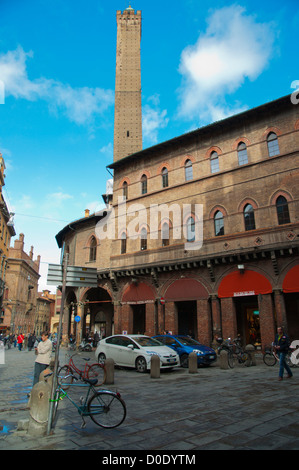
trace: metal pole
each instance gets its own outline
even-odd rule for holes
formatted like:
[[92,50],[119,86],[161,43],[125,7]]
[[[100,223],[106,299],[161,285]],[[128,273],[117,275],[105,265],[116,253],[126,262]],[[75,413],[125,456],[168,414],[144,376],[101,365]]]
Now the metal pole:
[[54,403],[53,401],[55,396],[55,392],[57,387],[57,376],[59,356],[59,352],[61,339],[62,327],[62,323],[64,311],[64,307],[66,291],[66,277],[67,273],[68,261],[69,254],[67,252],[64,257],[63,270],[62,294],[61,299],[61,306],[60,313],[59,324],[57,332],[57,345],[55,355],[55,360],[52,385],[48,420],[47,435],[51,434],[53,417]]

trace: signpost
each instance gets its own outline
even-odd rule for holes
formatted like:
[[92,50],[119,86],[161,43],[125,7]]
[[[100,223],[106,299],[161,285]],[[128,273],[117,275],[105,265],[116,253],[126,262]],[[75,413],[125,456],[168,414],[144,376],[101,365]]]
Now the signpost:
[[[69,254],[65,253],[63,260],[63,265],[57,265],[49,264],[48,270],[47,283],[50,285],[61,286],[62,291],[59,324],[57,332],[57,345],[55,355],[55,359],[53,377],[49,410],[47,434],[51,434],[53,416],[55,392],[57,387],[57,377],[60,345],[62,333],[62,323],[64,311],[64,306],[66,294],[66,287],[97,287],[97,268],[89,268],[73,266],[68,266]],[[77,316],[75,321],[79,322],[81,317]]]

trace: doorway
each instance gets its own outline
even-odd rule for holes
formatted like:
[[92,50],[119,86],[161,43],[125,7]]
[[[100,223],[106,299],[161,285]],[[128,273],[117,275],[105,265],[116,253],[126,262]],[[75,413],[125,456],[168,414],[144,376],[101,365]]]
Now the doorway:
[[237,331],[241,336],[243,345],[250,344],[255,345],[258,349],[261,345],[261,339],[260,326],[259,311],[258,300],[257,296],[248,296],[244,297],[234,298],[236,312],[237,322]]
[[197,332],[197,305],[196,301],[182,301],[180,302],[176,302],[177,313],[178,317],[178,335],[188,335],[192,337],[192,338],[196,338]]
[[139,304],[137,305],[132,305],[133,313],[133,334],[144,334],[145,330],[146,320],[146,305],[144,304]]

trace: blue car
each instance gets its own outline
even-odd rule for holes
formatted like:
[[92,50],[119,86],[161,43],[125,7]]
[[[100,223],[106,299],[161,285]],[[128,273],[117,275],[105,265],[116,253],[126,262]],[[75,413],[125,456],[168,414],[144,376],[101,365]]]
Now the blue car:
[[207,346],[202,345],[202,344],[188,336],[180,335],[170,335],[166,334],[164,335],[158,335],[153,337],[156,339],[166,346],[167,346],[175,350],[178,354],[180,358],[180,362],[182,367],[188,367],[188,357],[191,352],[197,353],[198,365],[209,365],[213,363],[217,360],[217,356],[215,350]]

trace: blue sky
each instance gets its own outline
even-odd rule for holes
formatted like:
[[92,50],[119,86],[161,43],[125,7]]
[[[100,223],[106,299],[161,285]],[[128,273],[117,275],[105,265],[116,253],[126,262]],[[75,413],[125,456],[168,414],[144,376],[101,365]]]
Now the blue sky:
[[[0,83],[4,89],[4,96],[0,96],[0,150],[6,162],[6,182],[4,194],[10,210],[16,213],[14,218],[16,233],[25,233],[25,249],[28,253],[34,245],[34,256],[42,255],[40,290],[46,288],[47,263],[59,263],[60,254],[54,237],[67,223],[83,217],[86,207],[93,211],[102,208],[102,195],[105,191],[106,181],[110,176],[105,167],[113,161],[113,133],[116,44],[116,11],[129,7],[129,1],[79,0],[0,0]],[[131,1],[132,7],[143,12],[141,53],[143,122],[143,148],[148,147],[230,115],[278,98],[292,92],[291,83],[299,79],[298,64],[298,49],[299,12],[297,0],[232,1],[198,0],[164,0],[158,3],[145,0]]]

